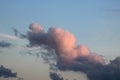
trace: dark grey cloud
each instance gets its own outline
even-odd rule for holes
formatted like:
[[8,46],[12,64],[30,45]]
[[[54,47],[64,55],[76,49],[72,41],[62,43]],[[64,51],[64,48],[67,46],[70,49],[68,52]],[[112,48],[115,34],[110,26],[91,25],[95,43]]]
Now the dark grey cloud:
[[17,77],[17,73],[15,71],[15,73],[10,70],[11,69],[5,68],[2,64],[0,67],[0,77],[8,78],[11,77]]
[[97,69],[99,70],[95,70],[87,74],[87,75],[89,79],[90,80],[120,80],[120,57],[115,58],[117,59],[112,60],[109,64],[105,65],[100,68]]
[[58,66],[59,70],[66,71],[68,70],[73,71],[77,71],[77,72],[79,71],[85,73],[86,73],[87,76],[89,80],[120,80],[120,57],[118,57],[114,60],[113,60],[108,64],[102,65],[97,63],[97,64],[88,60],[87,61],[85,57],[85,59],[83,58],[79,58],[79,60],[76,60],[71,63],[67,64],[62,62],[58,63],[57,68]]
[[4,41],[0,41],[0,47],[4,47],[2,48],[7,47],[13,46],[12,45],[12,44],[8,42]]
[[56,73],[54,72],[50,72],[49,77],[50,75],[51,80],[64,80],[63,77],[62,77]]

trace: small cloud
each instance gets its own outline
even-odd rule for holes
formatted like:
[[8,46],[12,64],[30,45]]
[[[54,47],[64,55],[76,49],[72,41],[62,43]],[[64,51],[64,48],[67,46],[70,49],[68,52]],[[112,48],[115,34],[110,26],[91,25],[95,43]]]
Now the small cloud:
[[0,41],[0,47],[5,48],[3,47],[8,47],[12,46],[12,44],[8,42],[4,41]]
[[10,70],[11,69],[5,68],[2,64],[0,67],[0,77],[8,78],[9,77],[17,77],[17,73],[15,71],[15,73]]
[[54,72],[50,72],[50,78],[53,80],[64,80],[63,77],[62,77],[56,73]]

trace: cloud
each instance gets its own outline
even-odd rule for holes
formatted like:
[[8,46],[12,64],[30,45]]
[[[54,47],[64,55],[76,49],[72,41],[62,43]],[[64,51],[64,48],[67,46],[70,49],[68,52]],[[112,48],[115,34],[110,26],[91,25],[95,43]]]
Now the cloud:
[[113,60],[108,64],[101,67],[101,70],[99,67],[99,69],[88,74],[89,80],[97,80],[95,79],[100,80],[119,80],[120,78],[120,57],[118,57]]
[[50,72],[50,78],[53,80],[64,80],[63,77],[62,77],[56,73],[52,72]]
[[12,28],[13,31],[16,38],[19,37],[20,39],[24,39],[28,37],[26,35],[19,32],[16,28]]
[[77,71],[77,72],[79,71],[85,73],[86,73],[87,76],[89,80],[119,80],[120,78],[120,57],[116,58],[116,59],[111,61],[110,63],[105,65],[97,64],[96,64],[92,62],[86,58],[85,57],[81,57],[71,63],[70,64],[60,63],[56,66],[59,67],[59,70],[66,71],[68,70],[73,71]]
[[18,36],[19,32],[16,28],[12,28],[13,31],[15,36]]
[[0,37],[3,37],[15,40],[16,40],[20,39],[15,36],[10,35],[8,34],[0,33]]
[[17,77],[17,73],[15,71],[15,73],[10,70],[11,69],[5,68],[2,64],[0,67],[0,77],[6,77],[4,78],[13,77]]
[[39,23],[34,23],[29,25],[31,26],[29,27],[32,31],[33,32],[28,32],[28,40],[30,41],[30,45],[32,46],[39,45],[39,46],[42,45],[46,45],[54,49],[55,51],[55,52],[59,58],[60,59],[65,61],[66,62],[70,62],[76,58],[80,56],[84,56],[89,57],[89,58],[97,63],[105,64],[104,63],[104,58],[103,60],[102,56],[99,55],[91,52],[87,46],[83,44],[81,45],[75,45],[76,43],[76,37],[70,32],[57,27],[58,28],[53,27],[49,28],[48,32],[44,32],[43,28],[42,27],[37,24]]
[[41,25],[40,25],[36,22],[32,24],[30,24],[29,28],[34,32],[36,33],[42,31],[44,31]]
[[0,47],[4,47],[2,48],[7,47],[13,46],[12,45],[12,44],[5,41],[0,41]]
[[[68,71],[66,70],[73,71],[82,72],[86,74],[88,78],[88,80],[119,80],[120,78],[120,59],[119,57],[112,61],[108,64],[105,63],[105,59],[102,56],[92,52],[87,46],[83,44],[77,45],[76,44],[76,40],[77,40],[75,36],[70,32],[61,28],[57,27],[53,27],[49,28],[47,32],[45,32],[43,28],[37,23],[32,23],[34,24],[30,24],[29,28],[33,31],[29,32],[28,33],[28,38],[31,47],[36,46],[38,46],[42,48],[43,50],[42,58],[49,64],[50,64],[50,69],[54,71],[58,70],[63,71]],[[56,80],[60,80],[59,79],[59,77],[56,73],[50,73],[50,75],[51,79],[55,80],[55,79],[53,78],[58,78]],[[47,49],[47,53],[46,51]]]

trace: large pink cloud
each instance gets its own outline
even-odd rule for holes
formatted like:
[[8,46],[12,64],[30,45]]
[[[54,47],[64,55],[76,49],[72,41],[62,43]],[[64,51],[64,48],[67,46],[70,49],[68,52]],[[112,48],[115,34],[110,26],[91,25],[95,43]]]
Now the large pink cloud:
[[41,44],[46,45],[54,49],[56,53],[56,54],[59,58],[60,59],[64,61],[65,62],[70,62],[78,57],[86,57],[90,59],[90,60],[95,62],[98,63],[104,64],[105,62],[102,56],[99,55],[90,51],[90,50],[87,46],[83,44],[79,45],[76,45],[76,39],[75,35],[68,31],[58,27],[52,27],[48,29],[48,32],[44,32],[44,29],[37,23],[32,23],[34,24],[30,24],[29,28],[33,31],[31,32],[29,32],[29,39],[31,44],[34,45],[39,45]]

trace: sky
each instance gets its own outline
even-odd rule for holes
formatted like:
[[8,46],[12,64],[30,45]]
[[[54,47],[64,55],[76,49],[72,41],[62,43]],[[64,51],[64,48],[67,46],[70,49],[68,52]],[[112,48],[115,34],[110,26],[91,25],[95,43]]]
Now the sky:
[[[117,56],[119,56],[120,50],[120,1],[118,0],[18,0],[20,1],[14,0],[0,0],[0,33],[12,35],[14,36],[14,31],[13,33],[12,28],[16,28],[18,30],[22,33],[27,33],[27,31],[31,31],[29,29],[29,25],[34,22],[38,23],[47,31],[49,27],[60,27],[71,32],[76,36],[77,40],[76,46],[78,44],[86,44],[90,49],[90,50],[99,54],[106,58],[106,60],[114,59]],[[25,53],[26,51],[24,48],[24,46],[29,43],[28,42],[27,40],[11,39],[5,38],[0,36],[0,41],[4,40],[13,43],[14,47],[6,48],[0,48],[0,65],[4,65],[12,70],[17,72],[20,77],[24,77],[25,80],[34,80],[32,79],[38,80],[42,79],[43,80],[49,80],[49,74],[47,73],[49,70],[49,65],[43,63],[42,59],[33,56],[21,54],[21,53]]]

